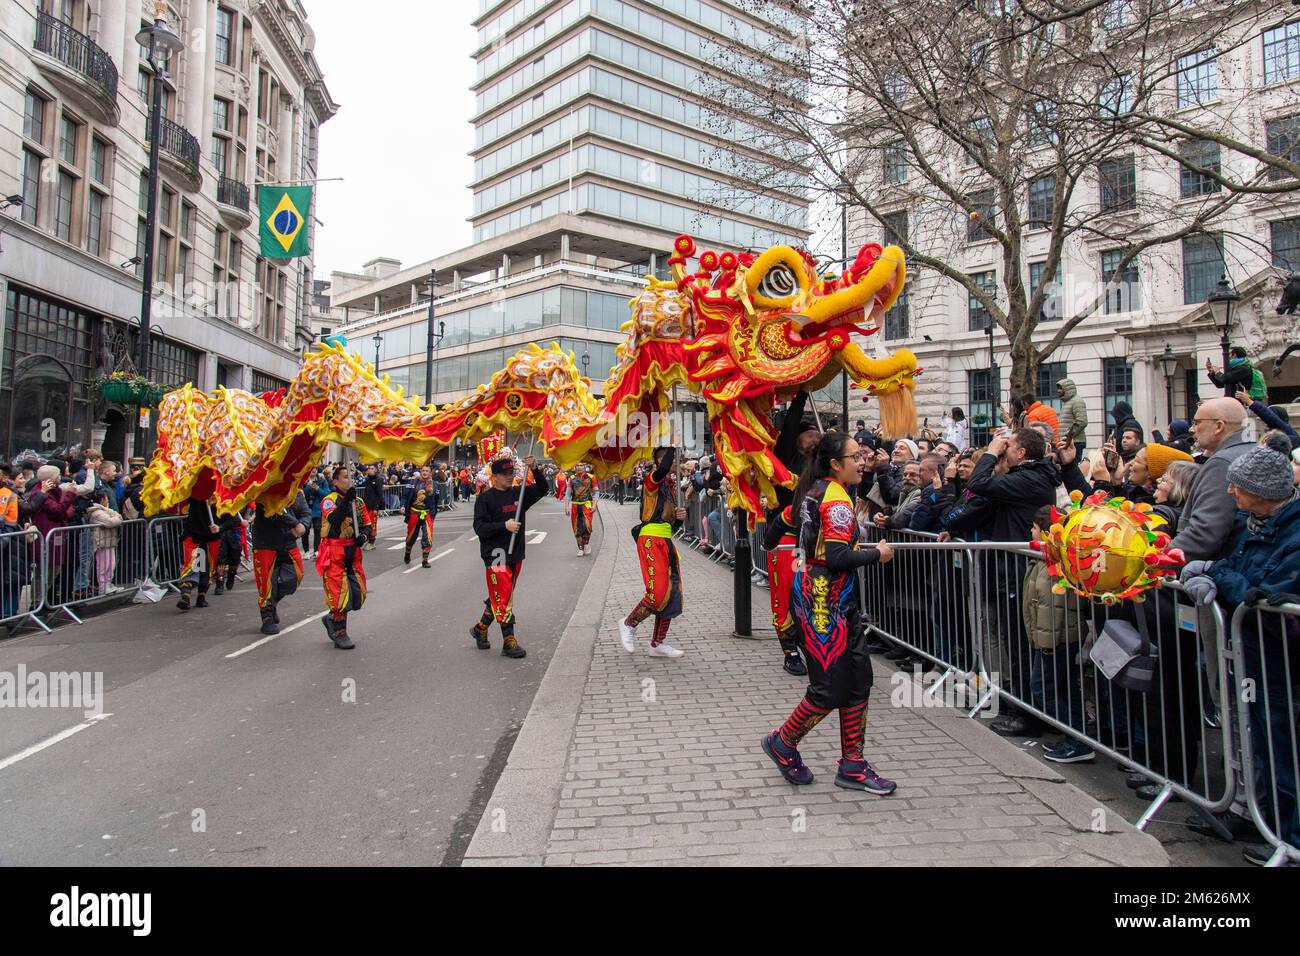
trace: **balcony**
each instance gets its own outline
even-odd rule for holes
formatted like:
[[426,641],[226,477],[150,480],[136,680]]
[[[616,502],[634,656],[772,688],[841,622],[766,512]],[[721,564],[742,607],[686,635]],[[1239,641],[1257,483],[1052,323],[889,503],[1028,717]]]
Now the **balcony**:
[[253,218],[250,209],[250,191],[248,186],[241,181],[221,176],[217,184],[217,198],[219,211],[224,219],[237,229],[247,228],[251,223]]
[[117,104],[118,71],[110,56],[88,37],[47,13],[38,12],[33,50],[35,63],[54,85],[88,111],[100,122],[117,126],[120,116]]
[[[200,159],[201,153],[198,141],[186,128],[164,116],[160,120],[160,132],[159,149],[160,165],[164,170],[180,180],[189,191],[198,191],[201,185]],[[146,122],[146,143],[149,139],[150,124]]]

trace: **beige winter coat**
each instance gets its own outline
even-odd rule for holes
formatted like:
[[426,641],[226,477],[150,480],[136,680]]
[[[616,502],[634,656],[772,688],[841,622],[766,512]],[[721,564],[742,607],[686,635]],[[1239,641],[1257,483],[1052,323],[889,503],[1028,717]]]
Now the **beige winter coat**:
[[86,513],[87,523],[93,525],[93,547],[97,550],[104,548],[116,548],[120,534],[120,527],[123,520],[121,515],[103,505],[93,503]]
[[1023,582],[1022,597],[1022,614],[1025,631],[1031,646],[1046,651],[1053,650],[1057,645],[1077,642],[1087,622],[1087,612],[1078,598],[1070,594],[1052,594],[1052,577],[1047,573],[1046,562],[1032,559]]

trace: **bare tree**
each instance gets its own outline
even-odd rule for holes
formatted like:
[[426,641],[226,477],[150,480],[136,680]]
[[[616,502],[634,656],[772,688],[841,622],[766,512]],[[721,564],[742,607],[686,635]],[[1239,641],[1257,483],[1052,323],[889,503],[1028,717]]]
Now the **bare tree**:
[[[1269,140],[1247,88],[1250,79],[1232,66],[1235,54],[1260,43],[1262,33],[1294,19],[1294,8],[1283,2],[1243,2],[1243,0],[744,0],[742,5],[765,20],[802,16],[804,32],[759,58],[733,49],[726,70],[744,80],[722,80],[710,92],[723,112],[782,132],[791,158],[806,170],[812,198],[828,197],[885,225],[887,238],[902,242],[912,266],[930,269],[963,287],[1009,338],[1012,388],[1016,394],[1033,388],[1038,367],[1109,295],[1120,294],[1127,269],[1141,254],[1189,237],[1230,229],[1235,208],[1246,198],[1291,195],[1300,187],[1300,138],[1293,129]],[[1044,313],[1062,307],[1056,282],[1063,258],[1085,242],[1117,251],[1105,274],[1052,318],[1053,335],[1036,345],[1034,331],[1049,316]],[[981,281],[981,273],[963,268],[962,249],[988,241],[997,251],[997,284]],[[1031,237],[1042,266],[1033,283],[1025,281],[1026,249]],[[890,235],[891,214],[911,212],[909,235]],[[1158,171],[1166,189],[1137,190]],[[765,183],[757,168],[749,178],[760,187]],[[1189,198],[1180,176],[1194,187]]]

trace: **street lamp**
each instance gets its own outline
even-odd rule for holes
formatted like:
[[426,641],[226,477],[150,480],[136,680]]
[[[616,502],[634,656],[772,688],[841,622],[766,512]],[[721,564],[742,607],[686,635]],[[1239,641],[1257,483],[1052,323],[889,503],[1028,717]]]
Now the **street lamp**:
[[1231,286],[1225,272],[1221,277],[1214,291],[1207,298],[1216,327],[1220,327],[1221,335],[1220,341],[1223,363],[1222,368],[1225,379],[1224,392],[1227,397],[1233,397],[1233,387],[1225,381],[1229,365],[1229,335],[1234,305],[1242,298]]
[[434,351],[440,344],[445,334],[445,323],[440,322],[438,326],[439,332],[435,335],[434,329],[435,305],[435,296],[437,281],[437,268],[431,268],[427,283],[429,299],[427,319],[426,360],[425,364],[427,397],[431,405],[434,392],[433,366],[434,362]]
[[1160,365],[1166,379],[1167,405],[1167,422],[1172,422],[1174,414],[1173,399],[1173,379],[1177,372],[1178,360],[1170,345],[1166,343],[1163,352],[1159,358]]
[[377,378],[379,374],[380,351],[383,340],[382,334],[377,331],[372,338],[375,350],[375,354],[374,369]]
[[[141,29],[136,36],[137,44],[147,48],[147,60],[153,72],[151,103],[148,124],[149,153],[148,170],[148,191],[146,209],[146,230],[142,268],[142,295],[140,315],[140,331],[137,347],[137,373],[147,379],[149,375],[152,290],[154,270],[154,255],[157,206],[160,129],[161,125],[163,80],[167,77],[166,66],[172,54],[183,48],[185,42],[167,27],[165,20],[166,3],[160,0],[155,4],[155,19],[151,26]],[[143,450],[148,434],[141,428],[139,452]]]

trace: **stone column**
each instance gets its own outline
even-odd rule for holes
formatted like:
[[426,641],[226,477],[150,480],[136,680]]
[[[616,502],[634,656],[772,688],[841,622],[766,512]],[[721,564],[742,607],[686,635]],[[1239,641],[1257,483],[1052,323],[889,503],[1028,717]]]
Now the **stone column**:
[[[97,30],[95,40],[104,49],[118,69],[121,85],[127,89],[135,89],[135,76],[127,76],[125,66],[127,62],[126,33],[126,19],[127,5],[126,0],[101,0]],[[133,38],[130,42],[134,44]]]
[[[215,93],[215,46],[217,5],[212,0],[208,0],[206,18],[207,42],[203,59],[200,122],[201,129],[195,128],[190,130],[199,138],[204,154],[209,153],[213,130],[213,114],[212,105]],[[229,121],[232,131],[237,131],[239,102],[232,102]],[[238,20],[236,16],[232,29],[238,32]],[[232,153],[228,158],[228,163],[233,164],[236,158]]]
[[[210,107],[205,111],[203,98],[205,63],[216,54],[212,48],[215,40],[213,31],[209,29],[207,13],[210,9],[215,17],[215,6],[211,0],[191,0],[190,16],[186,22],[175,26],[185,44],[183,52],[173,56],[168,69],[176,78],[183,99],[178,110],[178,119],[200,142],[201,156],[209,152],[210,137],[204,133],[205,125],[210,125]],[[209,118],[205,124],[205,112]]]

